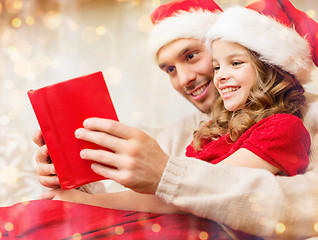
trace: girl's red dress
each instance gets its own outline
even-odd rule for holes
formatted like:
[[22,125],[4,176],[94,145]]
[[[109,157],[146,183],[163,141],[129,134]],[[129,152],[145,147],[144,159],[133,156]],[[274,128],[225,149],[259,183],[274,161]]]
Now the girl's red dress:
[[193,148],[192,144],[187,147],[186,156],[193,157],[215,164],[220,162],[239,149],[244,148],[249,150],[287,174],[291,176],[303,172],[306,168],[309,162],[310,136],[303,124],[300,118],[289,114],[275,114],[264,119],[255,124],[245,132],[241,136],[236,142],[232,142],[228,134],[214,141],[211,141],[204,144],[201,151],[197,151]]

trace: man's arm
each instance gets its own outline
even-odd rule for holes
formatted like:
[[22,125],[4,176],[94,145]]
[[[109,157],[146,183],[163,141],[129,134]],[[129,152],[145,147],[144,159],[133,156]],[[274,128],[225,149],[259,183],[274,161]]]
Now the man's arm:
[[[156,192],[156,195],[166,202],[175,205],[183,210],[188,211],[198,216],[208,218],[228,225],[234,229],[264,237],[278,234],[278,236],[295,237],[306,237],[313,236],[318,234],[314,227],[318,220],[318,207],[316,203],[318,196],[318,174],[315,170],[303,175],[298,175],[294,177],[278,177],[263,169],[254,169],[221,165],[214,165],[195,159],[186,159],[170,158]],[[282,236],[276,230],[284,230]]]

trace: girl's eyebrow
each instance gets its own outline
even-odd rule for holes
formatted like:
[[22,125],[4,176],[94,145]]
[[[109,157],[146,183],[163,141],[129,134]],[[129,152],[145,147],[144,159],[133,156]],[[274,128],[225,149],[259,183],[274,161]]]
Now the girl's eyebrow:
[[[241,52],[243,53],[238,52],[236,53],[234,53],[227,56],[225,57],[230,59],[232,58],[237,57],[248,57],[247,53]],[[212,57],[212,62],[216,61],[216,59]]]

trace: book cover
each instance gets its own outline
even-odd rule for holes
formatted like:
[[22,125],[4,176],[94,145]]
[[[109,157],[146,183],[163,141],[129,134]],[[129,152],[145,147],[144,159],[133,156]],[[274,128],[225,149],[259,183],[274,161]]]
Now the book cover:
[[81,159],[79,154],[81,150],[86,148],[95,149],[105,149],[95,144],[75,138],[75,130],[83,126],[83,121],[88,118],[93,117],[112,119],[119,121],[106,84],[102,72],[97,72],[92,74],[57,83],[35,90],[29,90],[27,93],[34,111],[50,154],[51,159],[55,167],[62,189],[69,189],[76,188],[88,183],[106,179],[91,170],[92,161],[85,160]]

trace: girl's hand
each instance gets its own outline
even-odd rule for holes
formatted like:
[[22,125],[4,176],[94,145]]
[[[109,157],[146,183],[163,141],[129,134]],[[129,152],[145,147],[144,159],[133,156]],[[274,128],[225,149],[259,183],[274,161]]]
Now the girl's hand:
[[89,197],[89,194],[73,189],[69,190],[55,189],[53,189],[43,193],[41,197],[43,199],[58,200],[70,202],[79,203],[84,203],[86,202],[88,197]]
[[60,184],[54,167],[49,155],[48,149],[46,145],[45,144],[42,133],[40,130],[39,130],[34,133],[33,139],[34,143],[38,145],[40,147],[39,148],[36,153],[36,162],[35,171],[38,176],[39,182],[44,186],[50,188],[59,188]]

